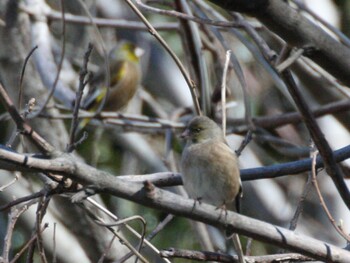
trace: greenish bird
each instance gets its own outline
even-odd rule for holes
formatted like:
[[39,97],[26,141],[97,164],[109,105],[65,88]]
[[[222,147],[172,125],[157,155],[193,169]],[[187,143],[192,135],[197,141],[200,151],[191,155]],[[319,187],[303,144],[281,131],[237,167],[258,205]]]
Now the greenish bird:
[[182,155],[181,166],[183,178],[183,182],[185,189],[191,198],[197,199],[217,207],[225,208],[236,200],[236,209],[238,210],[238,197],[242,191],[240,175],[236,154],[231,150],[226,141],[221,128],[213,121],[207,117],[203,116],[199,116],[192,119],[185,130],[180,137],[188,139]]
[[116,47],[112,49],[109,55],[109,65],[110,71],[109,88],[103,85],[105,73],[104,71],[99,72],[93,80],[91,84],[94,88],[93,91],[88,94],[83,104],[83,108],[92,112],[96,111],[103,101],[105,96],[109,96],[105,100],[102,110],[105,111],[119,111],[125,108],[136,93],[141,82],[142,76],[140,61],[141,56],[144,53],[143,50],[132,43],[127,41],[121,41]]
[[[239,168],[236,154],[231,149],[228,145],[222,130],[214,121],[205,116],[197,116],[192,119],[187,126],[181,137],[187,140],[181,159],[181,168],[184,187],[189,196],[195,200],[199,200],[225,210],[232,204],[235,204],[236,211],[239,212],[239,201],[242,194],[242,187]],[[226,231],[226,236],[232,238],[240,263],[245,262],[241,244],[238,235],[228,229]]]

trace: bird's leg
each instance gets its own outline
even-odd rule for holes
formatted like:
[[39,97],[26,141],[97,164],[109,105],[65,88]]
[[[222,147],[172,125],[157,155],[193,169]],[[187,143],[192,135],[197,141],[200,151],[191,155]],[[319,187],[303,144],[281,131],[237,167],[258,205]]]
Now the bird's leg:
[[218,220],[220,220],[223,213],[225,214],[225,222],[227,219],[227,214],[228,216],[227,208],[225,202],[223,204],[217,207],[216,207],[215,211],[216,210],[220,209],[221,211],[220,215],[219,216]]

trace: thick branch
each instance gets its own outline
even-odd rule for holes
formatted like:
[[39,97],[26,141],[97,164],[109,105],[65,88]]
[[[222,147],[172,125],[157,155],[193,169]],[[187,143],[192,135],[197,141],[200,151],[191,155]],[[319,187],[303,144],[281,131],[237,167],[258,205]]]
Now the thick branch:
[[[246,181],[273,178],[289,175],[298,174],[304,172],[310,171],[312,166],[312,158],[308,158],[302,160],[254,168],[242,169],[240,171],[242,181]],[[160,187],[165,187],[182,185],[181,173],[165,172],[160,172],[160,173],[136,175],[120,175],[119,178],[129,182],[142,183],[146,180]],[[23,156],[19,160],[17,156],[8,156],[9,149],[0,146],[0,169],[3,169],[11,171],[19,170],[20,171],[33,171],[34,167],[20,166],[16,165],[18,161],[23,160]],[[347,146],[333,152],[336,161],[340,162],[350,158],[350,146]],[[316,159],[316,168],[319,169],[324,167],[322,159],[319,155]],[[55,170],[55,173],[63,174],[63,170]]]
[[123,198],[130,200],[149,207],[160,209],[165,212],[193,219],[216,226],[232,228],[236,232],[258,240],[270,243],[318,259],[329,262],[350,262],[350,252],[309,237],[254,219],[232,212],[228,212],[224,218],[221,211],[210,205],[204,204],[194,206],[194,201],[155,187],[151,184],[146,182],[144,185],[137,183],[131,183],[120,179],[108,173],[99,171],[90,166],[75,160],[68,154],[63,154],[58,158],[49,160],[27,157],[20,154],[0,149],[0,158],[4,160],[5,158],[11,159],[13,163],[17,164],[18,169],[22,167],[30,168],[37,171],[57,173],[63,174],[70,178],[94,189],[98,192],[108,193]]
[[[242,181],[258,180],[261,179],[274,178],[288,175],[299,174],[305,172],[310,171],[312,166],[312,159],[310,158],[301,160],[273,165],[254,168],[242,169],[240,170],[241,176]],[[136,175],[127,175],[119,176],[119,178],[132,182],[137,182],[141,183],[147,180],[160,187],[165,186],[173,186],[182,185],[181,174],[177,173],[167,172],[152,174]],[[340,162],[350,158],[350,146],[347,146],[338,150],[334,151],[334,156],[336,161]],[[322,159],[319,155],[316,159],[316,168],[319,169],[324,167]],[[0,165],[1,168],[1,162]]]
[[346,85],[350,87],[350,49],[333,38],[318,26],[313,23],[295,9],[288,5],[287,1],[275,0],[212,0],[210,1],[224,8],[232,11],[245,12],[256,17],[258,19],[271,30],[282,38],[291,46],[295,46],[300,48],[311,47],[314,51],[303,55],[307,56],[327,71]]
[[[162,250],[160,253],[162,257],[171,258],[177,258],[192,259],[200,261],[204,261],[227,262],[227,263],[238,262],[236,254],[235,256],[221,253],[220,252],[198,251],[171,248],[166,250]],[[290,254],[277,254],[261,256],[245,256],[245,263],[261,263],[272,262],[276,263],[281,262],[308,261],[313,260],[302,255],[289,253]]]

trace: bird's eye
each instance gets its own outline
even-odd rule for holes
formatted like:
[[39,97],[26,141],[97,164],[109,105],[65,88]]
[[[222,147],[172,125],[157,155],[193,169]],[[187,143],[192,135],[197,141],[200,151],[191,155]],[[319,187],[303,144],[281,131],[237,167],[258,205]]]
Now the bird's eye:
[[202,129],[200,128],[196,128],[193,130],[195,133],[199,133]]

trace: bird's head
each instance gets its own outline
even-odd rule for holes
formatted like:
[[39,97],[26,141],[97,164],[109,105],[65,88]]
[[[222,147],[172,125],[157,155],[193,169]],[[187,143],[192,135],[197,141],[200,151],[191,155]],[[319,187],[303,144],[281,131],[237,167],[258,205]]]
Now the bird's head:
[[185,130],[181,135],[181,138],[183,138],[192,143],[199,143],[207,141],[211,139],[223,139],[223,133],[220,127],[213,121],[209,118],[205,116],[199,116],[192,119]]
[[125,40],[122,40],[118,45],[112,49],[110,55],[110,59],[113,61],[123,61],[138,62],[140,58],[144,53],[144,50],[137,46],[135,44]]

